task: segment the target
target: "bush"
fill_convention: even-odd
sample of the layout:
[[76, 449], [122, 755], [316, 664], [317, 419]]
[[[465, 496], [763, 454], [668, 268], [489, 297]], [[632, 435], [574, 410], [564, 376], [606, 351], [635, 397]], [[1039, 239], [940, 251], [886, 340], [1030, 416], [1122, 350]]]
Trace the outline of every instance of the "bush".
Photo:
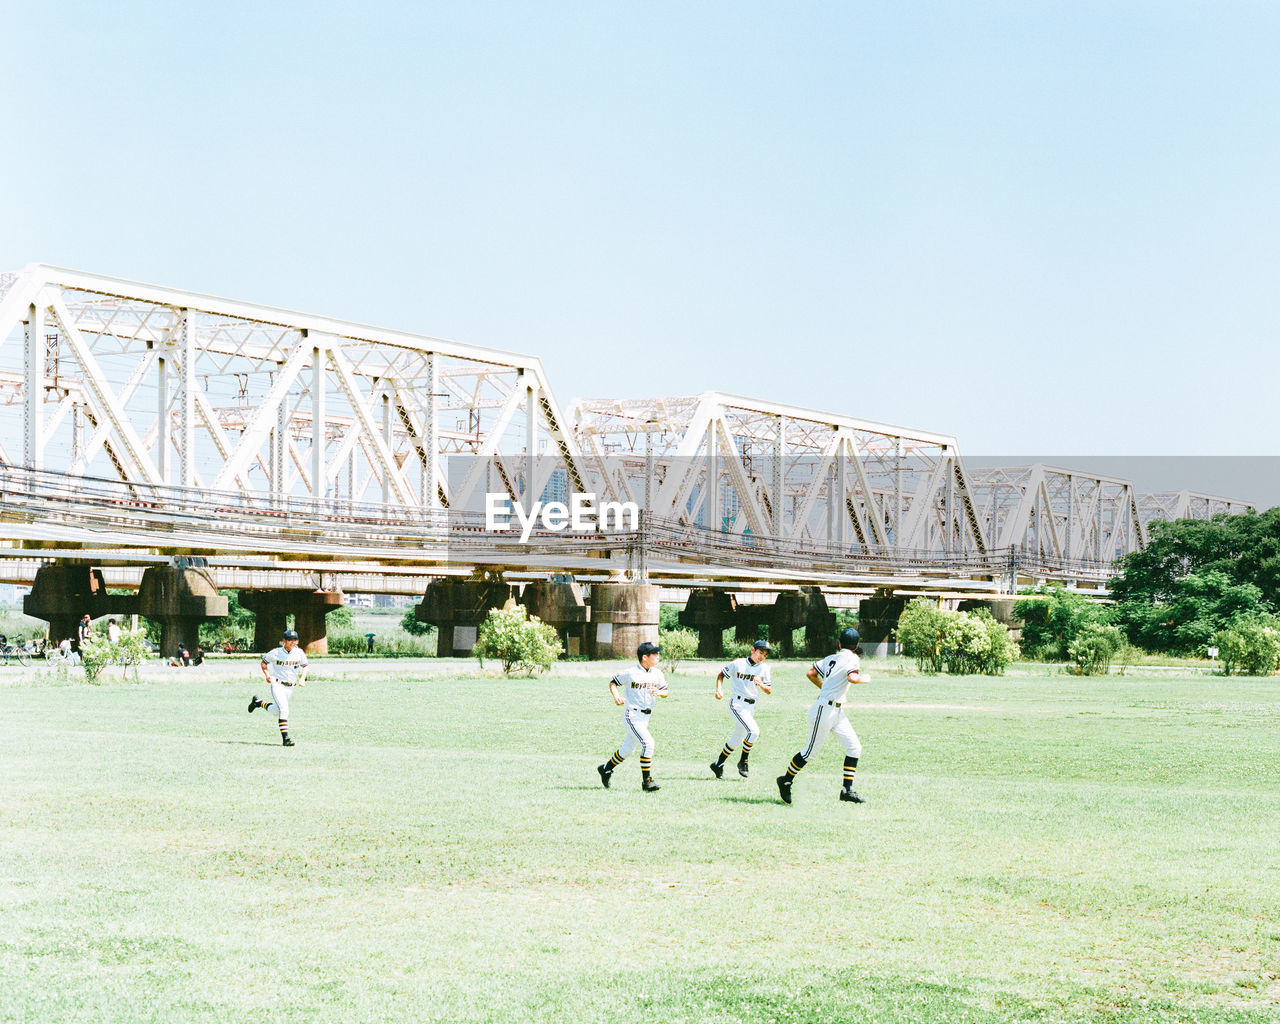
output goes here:
[[111, 665], [121, 665], [127, 678], [131, 670], [136, 681], [139, 675], [139, 667], [149, 652], [145, 635], [142, 630], [123, 630], [119, 640], [113, 645], [104, 632], [94, 632], [81, 645], [80, 655], [87, 683], [97, 683], [103, 671]]
[[664, 666], [672, 672], [677, 671], [681, 662], [695, 657], [697, 653], [698, 637], [696, 631], [683, 628], [660, 629], [659, 638]]
[[1019, 647], [1005, 626], [998, 622], [984, 609], [974, 613], [945, 611], [922, 597], [909, 603], [900, 617], [895, 636], [905, 655], [915, 658], [921, 671], [940, 672], [944, 667], [949, 674], [1000, 674], [1019, 654]]
[[1035, 657], [1043, 660], [1062, 661], [1070, 659], [1070, 647], [1085, 627], [1092, 623], [1106, 625], [1114, 612], [1109, 606], [1099, 604], [1083, 594], [1067, 590], [1059, 585], [1050, 585], [1023, 592], [1026, 596], [1014, 603], [1013, 613], [1022, 623], [1021, 634], [1023, 647]]
[[1280, 665], [1280, 632], [1273, 620], [1253, 619], [1242, 619], [1213, 635], [1212, 642], [1218, 649], [1223, 662], [1223, 674], [1228, 675], [1238, 669], [1247, 675], [1271, 675]]
[[904, 655], [915, 658], [920, 671], [939, 672], [943, 669], [942, 642], [947, 614], [927, 599], [917, 598], [908, 604], [900, 616], [895, 632], [895, 637]]
[[499, 661], [502, 665], [504, 674], [510, 675], [514, 669], [521, 668], [528, 674], [549, 669], [551, 664], [563, 651], [556, 629], [527, 614], [527, 609], [509, 601], [503, 608], [492, 610], [479, 628], [475, 652], [482, 667], [486, 657]]
[[1118, 627], [1091, 622], [1084, 625], [1069, 646], [1068, 654], [1077, 674], [1087, 676], [1104, 675], [1109, 672], [1112, 659], [1127, 645], [1124, 635]]

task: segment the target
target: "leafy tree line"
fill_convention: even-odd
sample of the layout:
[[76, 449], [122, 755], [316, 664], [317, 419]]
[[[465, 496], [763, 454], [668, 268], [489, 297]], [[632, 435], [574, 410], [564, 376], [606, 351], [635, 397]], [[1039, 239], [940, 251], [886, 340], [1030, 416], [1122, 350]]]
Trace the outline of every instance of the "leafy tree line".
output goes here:
[[1226, 672], [1238, 669], [1253, 674], [1269, 674], [1280, 664], [1280, 507], [1262, 513], [1220, 514], [1207, 521], [1185, 520], [1152, 523], [1148, 547], [1125, 556], [1119, 573], [1109, 584], [1115, 602], [1114, 621], [1132, 643], [1151, 652], [1204, 657], [1209, 646], [1218, 647]]

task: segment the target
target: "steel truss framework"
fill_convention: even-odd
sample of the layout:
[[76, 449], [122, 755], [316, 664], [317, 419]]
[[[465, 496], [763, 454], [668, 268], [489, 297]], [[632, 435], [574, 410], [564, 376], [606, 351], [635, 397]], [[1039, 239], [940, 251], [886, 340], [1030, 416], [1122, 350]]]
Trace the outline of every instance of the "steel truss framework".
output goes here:
[[1129, 480], [1039, 464], [1027, 466], [972, 470], [970, 474], [981, 521], [994, 548], [1010, 549], [1052, 559], [1107, 564], [1147, 544], [1149, 523], [1157, 519], [1189, 518], [1205, 520], [1218, 513], [1239, 514], [1254, 507], [1244, 502], [1186, 491], [1171, 493], [1138, 493]]
[[572, 402], [568, 410], [581, 448], [615, 487], [660, 517], [729, 532], [832, 544], [860, 553], [892, 549], [947, 553], [985, 552], [988, 546], [970, 497], [971, 488], [954, 437], [709, 391], [699, 396], [657, 399], [585, 399]]
[[492, 458], [513, 498], [543, 488], [533, 467], [559, 465], [575, 483], [581, 481], [578, 452], [537, 358], [35, 264], [0, 281], [0, 462], [119, 480], [142, 486], [175, 486], [281, 501], [301, 496], [339, 508], [374, 502], [406, 513], [447, 507], [480, 485], [476, 475], [451, 483], [441, 461], [454, 453]]
[[930, 558], [956, 566], [1016, 552], [1097, 580], [1113, 559], [1144, 544], [1150, 521], [1248, 510], [1243, 502], [1195, 493], [1137, 494], [1129, 481], [1040, 465], [973, 472], [966, 468], [954, 437], [716, 392], [662, 399], [583, 399], [561, 412], [540, 362], [532, 357], [36, 264], [0, 278], [0, 466], [117, 482], [136, 496], [197, 517], [205, 507], [302, 510], [312, 524], [393, 521], [433, 530], [443, 510], [476, 509], [483, 492], [500, 485], [516, 501], [572, 490], [640, 504], [650, 522], [726, 535], [711, 544], [770, 540], [793, 561], [820, 549], [823, 556]]

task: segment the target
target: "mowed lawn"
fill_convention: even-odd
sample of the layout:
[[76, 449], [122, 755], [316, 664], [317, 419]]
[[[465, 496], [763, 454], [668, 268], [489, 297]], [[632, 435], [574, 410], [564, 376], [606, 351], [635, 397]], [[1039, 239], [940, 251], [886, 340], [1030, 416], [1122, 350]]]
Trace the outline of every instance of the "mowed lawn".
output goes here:
[[1160, 673], [1088, 681], [1020, 666], [1004, 679], [925, 677], [884, 672], [852, 692], [851, 718], [865, 746], [857, 784], [867, 805], [837, 803], [841, 751], [833, 740], [797, 780], [793, 806], [780, 804], [773, 781], [802, 742], [811, 689], [799, 663], [775, 665], [776, 692], [756, 706], [763, 731], [749, 779], [713, 780], [707, 766], [729, 730], [726, 706], [712, 699], [714, 665], [692, 665], [671, 677], [672, 695], [653, 715], [659, 793], [641, 793], [637, 756], [620, 767], [606, 791], [594, 771], [621, 740], [620, 716], [604, 686], [613, 666], [568, 664], [542, 680], [482, 678], [471, 663], [319, 662], [291, 714], [296, 748], [282, 749], [272, 719], [245, 711], [256, 671], [251, 663], [212, 665], [91, 686], [5, 669], [0, 683], [0, 1021], [518, 1021], [522, 1022], [1097, 1021], [1276, 1022], [1280, 1009], [1280, 682]]

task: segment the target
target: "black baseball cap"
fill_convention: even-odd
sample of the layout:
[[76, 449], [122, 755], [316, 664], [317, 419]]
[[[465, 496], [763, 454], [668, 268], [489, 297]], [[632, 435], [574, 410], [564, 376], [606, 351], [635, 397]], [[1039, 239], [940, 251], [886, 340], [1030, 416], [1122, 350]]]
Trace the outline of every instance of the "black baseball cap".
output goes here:
[[660, 645], [650, 642], [642, 642], [637, 649], [637, 657], [643, 657], [649, 655], [661, 653]]
[[752, 643], [752, 649], [767, 652], [771, 650], [769, 642], [764, 639], [758, 639]]
[[851, 627], [847, 627], [840, 632], [839, 643], [842, 648], [853, 649], [859, 645], [860, 639], [858, 631]]
[[291, 630], [285, 630], [282, 636], [282, 640], [299, 640], [299, 635], [295, 630], [289, 629]]

